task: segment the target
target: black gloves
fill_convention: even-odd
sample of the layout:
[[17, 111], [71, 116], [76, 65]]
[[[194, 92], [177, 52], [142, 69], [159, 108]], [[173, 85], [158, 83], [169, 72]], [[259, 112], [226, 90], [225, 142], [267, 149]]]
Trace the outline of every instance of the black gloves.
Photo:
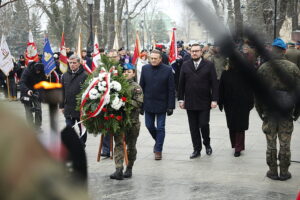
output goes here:
[[168, 109], [167, 112], [167, 116], [171, 116], [173, 113], [173, 109]]

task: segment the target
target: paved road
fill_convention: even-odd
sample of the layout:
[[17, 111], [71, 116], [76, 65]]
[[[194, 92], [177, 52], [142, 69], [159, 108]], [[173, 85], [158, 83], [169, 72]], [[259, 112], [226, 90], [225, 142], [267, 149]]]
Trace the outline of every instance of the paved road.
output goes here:
[[[293, 179], [283, 182], [270, 180], [264, 176], [268, 169], [265, 160], [266, 143], [264, 135], [261, 130], [261, 122], [255, 110], [251, 111], [250, 122], [250, 128], [246, 133], [246, 149], [239, 158], [233, 157], [234, 150], [230, 148], [230, 143], [224, 113], [214, 109], [211, 114], [211, 140], [213, 151], [212, 156], [207, 156], [203, 150], [201, 157], [193, 160], [189, 160], [189, 155], [192, 151], [192, 146], [188, 127], [187, 118], [185, 111], [176, 109], [173, 116], [167, 118], [166, 135], [162, 161], [155, 161], [154, 156], [152, 152], [154, 143], [145, 127], [143, 117], [141, 117], [142, 124], [140, 134], [137, 145], [138, 151], [137, 160], [133, 169], [133, 175], [132, 179], [119, 181], [109, 179], [109, 174], [114, 171], [114, 164], [112, 160], [108, 159], [104, 159], [97, 163], [96, 159], [99, 143], [99, 136], [89, 135], [86, 149], [88, 158], [89, 176], [89, 192], [92, 199], [133, 199], [155, 200], [162, 199], [210, 199], [214, 200], [218, 199], [222, 200], [231, 199], [264, 199], [285, 200], [294, 199], [300, 188], [300, 164], [296, 163], [292, 163], [290, 170], [293, 176]], [[292, 160], [300, 161], [300, 123], [296, 121], [292, 141]], [[12, 111], [25, 118], [25, 112], [23, 106], [18, 102], [4, 102]], [[45, 136], [49, 130], [48, 111], [45, 105], [43, 107], [43, 127]], [[64, 127], [64, 119], [62, 115], [59, 116], [59, 127]]]

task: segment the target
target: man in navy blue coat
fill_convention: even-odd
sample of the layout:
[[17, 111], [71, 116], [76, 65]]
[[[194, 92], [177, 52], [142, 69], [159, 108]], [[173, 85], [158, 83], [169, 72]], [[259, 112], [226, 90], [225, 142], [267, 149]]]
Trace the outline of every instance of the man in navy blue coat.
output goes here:
[[[155, 155], [155, 160], [161, 160], [162, 156], [163, 145], [165, 136], [165, 126], [166, 114], [169, 116], [173, 114], [173, 110], [175, 107], [175, 90], [174, 79], [171, 67], [162, 63], [162, 56], [161, 52], [157, 50], [152, 50], [150, 57], [150, 64], [143, 66], [141, 74], [140, 84], [143, 90], [144, 94], [144, 100], [143, 109], [145, 112], [145, 123], [148, 130], [155, 141], [154, 151]], [[155, 117], [157, 121], [157, 127], [155, 127]]]

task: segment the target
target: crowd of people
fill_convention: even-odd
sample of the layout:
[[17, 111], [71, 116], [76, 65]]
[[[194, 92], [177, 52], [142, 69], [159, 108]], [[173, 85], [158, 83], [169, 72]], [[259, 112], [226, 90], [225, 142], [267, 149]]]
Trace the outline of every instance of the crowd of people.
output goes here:
[[[265, 44], [265, 49], [273, 54], [272, 58], [268, 58], [257, 55], [250, 42], [246, 41], [235, 47], [239, 54], [248, 64], [261, 82], [266, 84], [271, 92], [288, 105], [284, 113], [278, 112], [264, 101], [259, 94], [255, 93], [253, 83], [249, 83], [243, 73], [242, 66], [237, 66], [235, 60], [225, 57], [221, 52], [220, 44], [209, 45], [192, 44], [187, 46], [181, 41], [177, 42], [178, 59], [174, 62], [169, 64], [167, 49], [164, 45], [158, 45], [150, 51], [142, 50], [136, 64], [132, 64], [132, 55], [123, 48], [111, 50], [107, 52], [100, 48], [100, 54], [105, 54], [120, 65], [131, 86], [134, 105], [134, 109], [132, 118], [133, 124], [130, 130], [125, 134], [128, 147], [128, 153], [129, 163], [123, 175], [123, 162], [124, 154], [122, 146], [122, 138], [115, 137], [115, 156], [116, 170], [109, 178], [121, 180], [132, 176], [132, 168], [137, 154], [136, 143], [140, 127], [139, 114], [145, 115], [145, 124], [155, 144], [153, 150], [155, 160], [161, 160], [166, 130], [165, 131], [166, 116], [171, 116], [175, 108], [177, 97], [179, 109], [186, 109], [193, 149], [190, 159], [194, 159], [201, 156], [202, 142], [205, 147], [206, 154], [210, 156], [213, 152], [210, 140], [210, 110], [219, 107], [220, 111], [225, 111], [226, 118], [231, 146], [234, 150], [234, 156], [239, 157], [245, 148], [245, 132], [249, 127], [249, 115], [255, 104], [257, 111], [263, 122], [263, 131], [266, 135], [267, 145], [266, 161], [270, 169], [267, 173], [267, 177], [274, 180], [286, 180], [292, 177], [289, 170], [291, 156], [290, 147], [291, 136], [293, 129], [293, 120], [297, 120], [300, 114], [299, 103], [292, 96], [298, 88], [290, 85], [299, 85], [300, 79], [300, 42], [287, 44], [278, 37], [272, 44]], [[28, 121], [35, 124], [36, 130], [41, 131], [42, 113], [39, 98], [35, 99], [38, 94], [33, 88], [34, 84], [47, 79], [43, 71], [43, 64], [39, 62], [32, 62], [26, 67], [24, 56], [20, 56], [19, 60], [9, 75], [8, 79], [2, 75], [0, 80], [5, 92], [10, 101], [17, 100], [17, 84], [21, 91], [21, 100], [24, 104]], [[80, 121], [80, 113], [76, 109], [76, 96], [81, 92], [81, 86], [88, 76], [83, 66], [92, 67], [92, 58], [86, 50], [82, 51], [80, 56], [75, 54], [67, 47], [67, 52], [69, 68], [67, 72], [62, 74], [59, 69], [58, 54], [55, 55], [57, 67], [55, 69], [63, 86], [64, 94], [64, 100], [60, 107], [65, 117], [66, 125], [73, 127], [75, 123]], [[110, 157], [110, 137], [106, 136], [103, 143], [102, 156]], [[86, 135], [80, 128], [81, 143], [85, 146]], [[276, 140], [278, 136], [280, 145], [279, 154], [277, 153]], [[288, 79], [282, 78], [280, 74], [285, 74]], [[33, 121], [33, 111], [36, 115]], [[279, 174], [277, 160], [279, 160]], [[5, 86], [9, 85], [9, 91]], [[5, 81], [9, 79], [9, 84]]]

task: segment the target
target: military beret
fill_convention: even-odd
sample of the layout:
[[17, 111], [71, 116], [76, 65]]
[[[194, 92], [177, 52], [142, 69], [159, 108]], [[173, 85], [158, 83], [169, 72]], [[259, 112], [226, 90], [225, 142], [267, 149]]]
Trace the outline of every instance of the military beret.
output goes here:
[[285, 43], [281, 38], [277, 38], [273, 41], [272, 46], [280, 47], [278, 48], [286, 49], [287, 48]]
[[126, 50], [123, 48], [125, 47], [121, 47], [121, 49], [120, 47], [118, 51]]
[[135, 70], [135, 66], [134, 66], [130, 63], [125, 63], [123, 67], [124, 70]]

